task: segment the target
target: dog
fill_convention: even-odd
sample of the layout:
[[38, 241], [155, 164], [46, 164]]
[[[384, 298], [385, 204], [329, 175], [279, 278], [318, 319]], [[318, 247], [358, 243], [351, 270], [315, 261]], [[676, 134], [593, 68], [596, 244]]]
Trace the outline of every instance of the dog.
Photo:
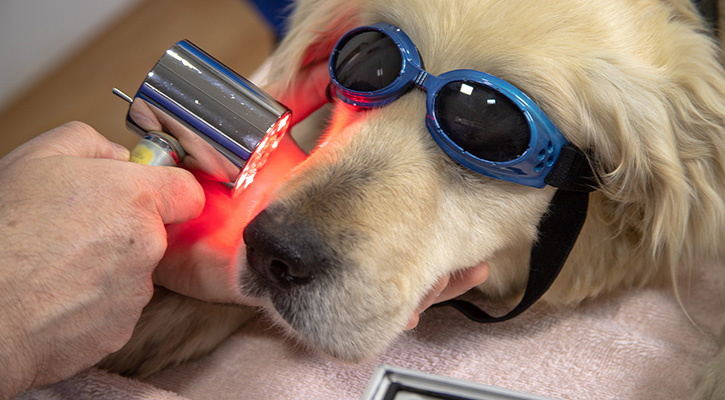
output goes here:
[[[541, 301], [569, 306], [614, 290], [632, 289], [673, 279], [678, 265], [695, 257], [722, 258], [725, 239], [725, 76], [717, 44], [690, 0], [615, 0], [594, 2], [578, 0], [398, 0], [299, 0], [291, 17], [289, 32], [271, 57], [269, 77], [282, 87], [294, 88], [302, 70], [327, 61], [338, 39], [353, 28], [385, 22], [403, 30], [413, 41], [428, 73], [435, 76], [456, 69], [479, 70], [509, 82], [531, 98], [573, 146], [583, 151], [595, 176], [586, 221], [563, 268]], [[477, 289], [494, 299], [519, 299], [527, 286], [531, 250], [539, 238], [539, 228], [558, 189], [551, 186], [536, 188], [486, 176], [461, 165], [442, 150], [426, 127], [426, 92], [411, 90], [385, 106], [362, 110], [332, 96], [331, 117], [317, 148], [274, 193], [272, 201], [245, 231], [245, 240], [255, 246], [240, 244], [239, 285], [243, 294], [258, 298], [278, 324], [322, 352], [347, 361], [360, 361], [385, 349], [401, 332], [424, 295], [438, 279], [484, 261], [490, 264], [490, 278]], [[116, 371], [145, 374], [208, 352], [249, 318], [249, 310], [207, 304], [168, 295], [152, 300], [129, 345], [102, 364]], [[725, 398], [725, 351], [721, 351], [700, 376], [698, 398]], [[257, 265], [260, 247], [269, 252], [294, 250], [299, 266], [277, 261]], [[189, 320], [200, 313], [205, 316], [205, 328], [186, 329]], [[183, 309], [179, 318], [164, 310]], [[166, 349], [155, 350], [153, 343], [165, 343]]]

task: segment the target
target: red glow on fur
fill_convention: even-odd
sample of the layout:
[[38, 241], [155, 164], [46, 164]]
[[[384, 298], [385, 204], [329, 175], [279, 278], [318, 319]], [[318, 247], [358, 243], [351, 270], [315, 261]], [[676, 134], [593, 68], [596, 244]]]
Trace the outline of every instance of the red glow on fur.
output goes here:
[[307, 156], [288, 134], [281, 138], [275, 151], [270, 152], [266, 165], [257, 171], [254, 181], [234, 198], [226, 185], [206, 178], [200, 174], [195, 175], [205, 191], [206, 203], [200, 216], [183, 224], [167, 225], [169, 244], [166, 254], [155, 273], [155, 282], [181, 293], [214, 301], [231, 301], [239, 296], [236, 286], [232, 283], [236, 278], [235, 267], [244, 228], [269, 202], [268, 194]]
[[279, 139], [275, 151], [269, 151], [267, 155], [268, 159], [263, 168], [257, 170], [253, 181], [233, 198], [228, 187], [221, 183], [210, 180], [198, 174], [196, 176], [204, 190], [206, 198], [206, 204], [200, 216], [183, 224], [168, 226], [169, 235], [174, 237], [175, 245], [190, 246], [202, 243], [206, 246], [231, 255], [239, 245], [243, 229], [268, 203], [267, 194], [286, 177], [295, 166], [305, 159], [307, 155], [301, 150], [290, 136], [286, 135]]

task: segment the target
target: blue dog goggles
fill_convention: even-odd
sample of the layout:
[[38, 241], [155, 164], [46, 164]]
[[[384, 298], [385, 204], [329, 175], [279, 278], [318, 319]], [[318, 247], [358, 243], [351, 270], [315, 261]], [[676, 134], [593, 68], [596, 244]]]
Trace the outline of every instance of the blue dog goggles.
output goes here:
[[451, 157], [464, 166], [478, 173], [502, 180], [539, 188], [546, 186], [545, 179], [558, 160], [562, 147], [568, 145], [567, 140], [540, 108], [523, 92], [508, 82], [486, 73], [474, 70], [453, 70], [438, 76], [431, 75], [423, 69], [421, 58], [412, 40], [398, 27], [385, 23], [358, 27], [348, 32], [338, 41], [331, 54], [329, 66], [332, 82], [341, 100], [355, 106], [369, 108], [382, 106], [395, 100], [415, 86], [427, 91], [427, 126], [435, 141]]

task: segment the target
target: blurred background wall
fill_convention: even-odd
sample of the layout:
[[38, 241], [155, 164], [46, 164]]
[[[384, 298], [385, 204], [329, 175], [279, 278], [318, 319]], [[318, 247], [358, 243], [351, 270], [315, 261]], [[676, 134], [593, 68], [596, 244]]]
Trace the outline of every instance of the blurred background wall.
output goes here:
[[111, 88], [117, 87], [132, 95], [164, 51], [179, 40], [187, 38], [242, 75], [250, 75], [271, 52], [276, 42], [276, 33], [252, 2], [241, 0], [0, 0], [0, 157], [31, 138], [64, 122], [78, 120], [88, 123], [110, 139], [132, 148], [139, 139], [125, 129], [125, 115], [129, 105], [111, 94]]
[[58, 65], [66, 61], [86, 45], [110, 23], [126, 13], [141, 0], [63, 0], [3, 0], [0, 4], [0, 113], [6, 105], [24, 89]]

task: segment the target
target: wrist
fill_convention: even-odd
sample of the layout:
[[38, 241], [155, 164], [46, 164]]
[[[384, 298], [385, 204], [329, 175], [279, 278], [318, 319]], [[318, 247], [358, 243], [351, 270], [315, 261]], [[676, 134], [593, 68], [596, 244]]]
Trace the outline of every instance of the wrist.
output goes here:
[[[0, 323], [0, 366], [0, 399], [11, 398], [31, 388], [35, 379], [31, 350], [26, 341], [22, 340], [23, 335], [17, 333], [19, 328]], [[0, 320], [9, 321], [8, 317], [4, 313], [0, 313]]]
[[[35, 380], [35, 363], [30, 342], [24, 322], [27, 315], [22, 312], [22, 307], [19, 301], [13, 301], [11, 296], [6, 290], [0, 297], [0, 372], [0, 399], [11, 398], [31, 388]], [[0, 287], [7, 288], [13, 287], [0, 274]]]

